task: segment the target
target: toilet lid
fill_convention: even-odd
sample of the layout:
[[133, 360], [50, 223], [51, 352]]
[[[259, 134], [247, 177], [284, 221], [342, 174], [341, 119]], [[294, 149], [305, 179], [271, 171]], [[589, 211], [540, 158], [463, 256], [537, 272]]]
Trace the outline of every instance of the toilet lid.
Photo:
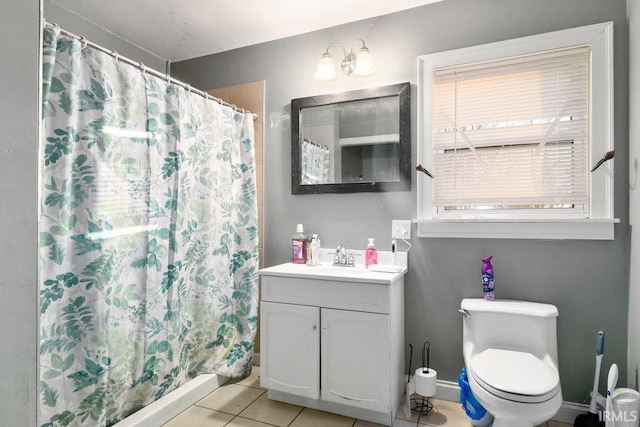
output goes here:
[[547, 400], [555, 394], [559, 388], [559, 376], [557, 370], [552, 366], [544, 362], [530, 353], [498, 349], [488, 349], [476, 355], [471, 359], [470, 370], [478, 383], [489, 392], [505, 399], [522, 402], [541, 402]]

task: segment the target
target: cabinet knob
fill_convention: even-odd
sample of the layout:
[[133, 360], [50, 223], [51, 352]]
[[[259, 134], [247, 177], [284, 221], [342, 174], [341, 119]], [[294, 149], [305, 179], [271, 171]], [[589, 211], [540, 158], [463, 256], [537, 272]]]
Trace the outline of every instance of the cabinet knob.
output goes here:
[[312, 331], [315, 331], [317, 328], [316, 324], [315, 326], [314, 324], [311, 328]]

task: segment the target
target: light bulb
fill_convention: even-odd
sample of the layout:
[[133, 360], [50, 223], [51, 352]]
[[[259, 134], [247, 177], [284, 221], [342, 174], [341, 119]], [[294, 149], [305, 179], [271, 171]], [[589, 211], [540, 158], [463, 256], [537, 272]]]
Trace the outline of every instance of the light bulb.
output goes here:
[[355, 69], [353, 73], [358, 76], [366, 76], [376, 73], [377, 69], [373, 62], [372, 56], [368, 50], [368, 49], [363, 47], [358, 55], [357, 54]]
[[321, 81], [327, 81], [334, 80], [337, 76], [334, 62], [332, 58], [329, 54], [324, 54], [319, 61], [317, 70], [314, 75], [314, 79]]

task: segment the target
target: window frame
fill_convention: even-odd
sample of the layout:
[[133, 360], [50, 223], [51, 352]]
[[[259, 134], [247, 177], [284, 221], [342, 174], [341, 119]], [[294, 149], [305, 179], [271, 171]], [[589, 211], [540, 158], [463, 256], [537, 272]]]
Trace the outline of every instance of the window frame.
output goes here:
[[[605, 152], [613, 150], [614, 143], [613, 126], [613, 22], [591, 25], [482, 45], [418, 56], [418, 138], [417, 155], [418, 163], [428, 170], [433, 170], [432, 125], [433, 101], [433, 70], [444, 67], [494, 60], [515, 56], [588, 44], [591, 49], [590, 91], [591, 97], [589, 106], [590, 118], [589, 164], [593, 165]], [[613, 240], [614, 224], [620, 221], [614, 217], [613, 188], [613, 161], [608, 161], [589, 176], [589, 210], [587, 219], [565, 217], [551, 218], [543, 216], [517, 214], [513, 211], [496, 213], [492, 215], [440, 218], [434, 215], [432, 179], [421, 175], [417, 182], [418, 216], [416, 220], [418, 236], [426, 237], [565, 239], [582, 239]]]

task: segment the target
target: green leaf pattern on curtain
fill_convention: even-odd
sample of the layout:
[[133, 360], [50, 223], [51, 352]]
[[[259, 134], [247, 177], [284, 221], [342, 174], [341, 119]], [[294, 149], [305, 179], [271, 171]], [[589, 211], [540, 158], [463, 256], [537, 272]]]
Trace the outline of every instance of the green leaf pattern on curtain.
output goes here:
[[301, 144], [301, 162], [302, 170], [301, 185], [330, 184], [330, 168], [331, 158], [328, 147], [320, 146], [307, 140], [303, 140]]
[[258, 241], [253, 118], [159, 79], [63, 35], [57, 27], [47, 26], [44, 32], [43, 73], [43, 137], [41, 158], [40, 285], [40, 426], [109, 426], [202, 373], [215, 373], [231, 377], [245, 376], [251, 368], [257, 318], [257, 281]]

